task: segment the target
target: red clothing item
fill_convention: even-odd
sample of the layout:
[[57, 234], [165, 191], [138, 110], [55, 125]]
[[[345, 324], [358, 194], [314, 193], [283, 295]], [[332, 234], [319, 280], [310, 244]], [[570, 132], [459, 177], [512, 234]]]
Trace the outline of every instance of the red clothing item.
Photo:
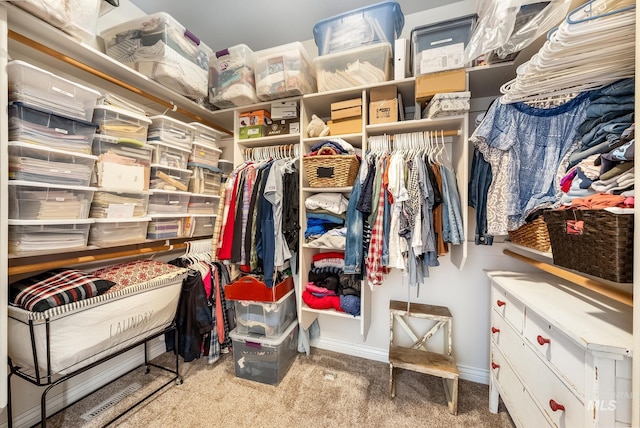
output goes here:
[[235, 213], [237, 201], [237, 193], [238, 177], [236, 176], [234, 180], [233, 189], [229, 205], [228, 215], [222, 231], [222, 243], [218, 249], [218, 260], [230, 260], [232, 253], [232, 245], [235, 223]]
[[312, 294], [305, 289], [302, 294], [302, 299], [310, 308], [315, 309], [334, 309], [338, 311], [343, 312], [340, 304], [340, 300], [339, 296], [331, 296], [317, 297]]

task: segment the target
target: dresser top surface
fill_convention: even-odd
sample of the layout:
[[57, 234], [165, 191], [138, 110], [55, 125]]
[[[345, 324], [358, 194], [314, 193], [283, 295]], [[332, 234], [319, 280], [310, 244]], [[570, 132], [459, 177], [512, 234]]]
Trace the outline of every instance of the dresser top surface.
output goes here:
[[633, 345], [632, 328], [632, 308], [612, 299], [546, 273], [529, 273], [502, 271], [486, 271], [489, 278], [531, 310], [562, 331], [582, 346], [593, 351], [608, 352], [630, 356]]

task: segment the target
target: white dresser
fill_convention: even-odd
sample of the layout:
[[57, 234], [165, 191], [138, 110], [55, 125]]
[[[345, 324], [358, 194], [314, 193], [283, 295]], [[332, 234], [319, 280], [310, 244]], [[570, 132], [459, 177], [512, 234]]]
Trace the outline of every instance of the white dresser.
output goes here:
[[496, 414], [501, 396], [515, 424], [519, 427], [608, 427], [631, 426], [631, 380], [632, 308], [546, 273], [524, 273], [497, 271], [488, 271], [491, 284], [490, 368], [490, 411]]

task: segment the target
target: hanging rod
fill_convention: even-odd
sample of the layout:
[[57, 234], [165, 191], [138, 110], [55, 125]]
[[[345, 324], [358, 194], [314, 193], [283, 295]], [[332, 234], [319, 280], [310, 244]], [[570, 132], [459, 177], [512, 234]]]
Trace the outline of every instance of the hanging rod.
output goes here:
[[[99, 261], [135, 256], [166, 251], [171, 251], [185, 249], [187, 248], [187, 242], [170, 243], [168, 242], [162, 245], [156, 245], [144, 246], [133, 249], [116, 251], [86, 255], [86, 250], [84, 255], [36, 263], [31, 263], [23, 265], [12, 265], [12, 259], [9, 259], [8, 275], [11, 276], [49, 270], [50, 269]], [[46, 258], [47, 254], [41, 257]]]
[[172, 102], [165, 100], [141, 90], [136, 87], [107, 74], [75, 59], [69, 57], [51, 48], [12, 30], [8, 30], [8, 37], [16, 41], [50, 56], [118, 86], [165, 107], [171, 110], [192, 118], [197, 121], [222, 132], [233, 135], [233, 132], [225, 128], [211, 122], [198, 115], [178, 106]]
[[632, 295], [605, 285], [599, 282], [572, 272], [559, 268], [559, 267], [530, 258], [507, 249], [503, 249], [503, 254], [510, 256], [533, 266], [546, 272], [603, 295], [629, 306], [633, 306], [633, 297]]

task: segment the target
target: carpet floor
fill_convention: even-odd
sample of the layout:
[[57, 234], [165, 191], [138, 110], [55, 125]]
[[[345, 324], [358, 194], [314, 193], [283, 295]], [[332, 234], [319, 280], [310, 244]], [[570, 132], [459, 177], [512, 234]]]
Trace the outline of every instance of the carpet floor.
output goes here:
[[[283, 427], [327, 428], [332, 427], [469, 427], [514, 428], [513, 422], [501, 403], [498, 414], [491, 414], [488, 409], [488, 385], [459, 380], [458, 416], [449, 414], [441, 379], [405, 370], [397, 370], [396, 398], [389, 398], [389, 364], [313, 348], [310, 355], [299, 354], [279, 385], [275, 386], [235, 377], [233, 354], [224, 354], [215, 364], [208, 364], [204, 358], [180, 365], [180, 372], [184, 382], [180, 385], [171, 384], [109, 425], [115, 427]], [[46, 426], [56, 428], [80, 427], [90, 428], [103, 426], [138, 400], [167, 380], [166, 372], [152, 367], [148, 375], [143, 368], [138, 369], [49, 418]], [[167, 352], [153, 362], [170, 367], [173, 356]]]

